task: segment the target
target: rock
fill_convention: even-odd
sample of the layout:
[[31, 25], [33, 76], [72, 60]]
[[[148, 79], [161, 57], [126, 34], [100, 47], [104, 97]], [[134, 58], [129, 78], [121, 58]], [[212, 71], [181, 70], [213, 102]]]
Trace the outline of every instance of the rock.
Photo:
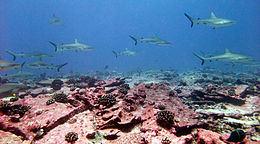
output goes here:
[[[194, 90], [191, 94], [191, 98], [192, 96], [193, 101], [211, 101], [215, 103], [219, 103], [223, 102], [227, 103], [231, 103], [235, 105], [241, 105], [245, 104], [245, 100], [241, 98], [233, 93], [231, 96], [230, 93], [226, 93], [226, 89], [220, 88], [213, 86], [207, 86], [209, 87], [205, 90], [201, 89], [202, 90]], [[224, 93], [223, 91], [224, 89]]]
[[215, 144], [213, 143], [220, 144], [225, 144], [225, 142], [220, 139], [220, 137], [221, 135], [217, 133], [207, 130], [202, 129], [198, 129], [197, 132], [197, 144]]
[[13, 144], [22, 144], [23, 142], [23, 140], [21, 138], [14, 134], [9, 132], [7, 132], [0, 130], [0, 143], [3, 144], [10, 144], [8, 143]]

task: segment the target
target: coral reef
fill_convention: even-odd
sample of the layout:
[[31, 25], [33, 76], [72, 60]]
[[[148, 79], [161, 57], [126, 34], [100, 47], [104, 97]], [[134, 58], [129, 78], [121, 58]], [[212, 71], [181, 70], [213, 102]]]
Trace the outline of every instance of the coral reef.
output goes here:
[[53, 95], [53, 99], [57, 102], [63, 103], [67, 103], [68, 102], [67, 95], [63, 93], [56, 93]]
[[171, 128], [172, 125], [174, 121], [174, 114], [172, 112], [168, 111], [159, 111], [157, 114], [156, 119], [157, 117], [157, 123], [162, 126], [164, 127]]
[[169, 137], [164, 137], [161, 142], [163, 144], [170, 144], [171, 143], [171, 139], [167, 138]]
[[17, 114], [19, 115], [19, 118], [23, 117], [26, 112], [30, 110], [28, 109], [32, 108], [29, 106], [18, 104], [13, 105], [6, 101], [2, 101], [0, 104], [0, 111], [7, 115], [11, 115], [10, 116]]
[[214, 143], [224, 144], [230, 141], [245, 143], [259, 143], [259, 111], [260, 107], [259, 88], [259, 82], [254, 75], [227, 73], [220, 72], [214, 69], [205, 68], [194, 71], [177, 74], [175, 70], [146, 71], [141, 71], [137, 73], [127, 74], [125, 78], [111, 78], [107, 80], [97, 80], [97, 78], [117, 76], [123, 77], [123, 74], [119, 74], [114, 72], [100, 73], [95, 72], [94, 75], [99, 74], [97, 77], [81, 76], [62, 78], [65, 82], [55, 91], [50, 88], [52, 80], [44, 84], [36, 83], [37, 86], [33, 87], [26, 92], [20, 93], [18, 101], [8, 102], [10, 98], [5, 101], [1, 101], [0, 108], [1, 112], [0, 123], [0, 143], [9, 140], [14, 143], [33, 143], [37, 144], [44, 143], [73, 143], [77, 144], [84, 143], [98, 143], [115, 144], [124, 143], [128, 144], [133, 143], [143, 144], [154, 143], [174, 143], [178, 144], [201, 143], [209, 144]]
[[99, 98], [101, 99], [99, 100], [101, 105], [103, 105], [107, 107], [109, 107], [113, 106], [116, 102], [116, 96], [111, 94], [105, 94], [107, 95], [103, 95]]
[[120, 84], [119, 91], [119, 92], [123, 94], [127, 94], [128, 90], [130, 89], [129, 84], [122, 84], [121, 86]]
[[63, 81], [59, 80], [60, 79], [56, 79], [54, 80], [53, 80], [51, 84], [51, 88], [53, 88], [55, 90], [60, 90], [63, 84]]
[[53, 99], [48, 99], [50, 100], [46, 101], [46, 105], [49, 105], [55, 103], [55, 99], [51, 98]]
[[75, 132], [70, 132], [66, 134], [65, 139], [66, 141], [72, 143], [70, 142], [74, 142], [78, 140], [78, 134]]

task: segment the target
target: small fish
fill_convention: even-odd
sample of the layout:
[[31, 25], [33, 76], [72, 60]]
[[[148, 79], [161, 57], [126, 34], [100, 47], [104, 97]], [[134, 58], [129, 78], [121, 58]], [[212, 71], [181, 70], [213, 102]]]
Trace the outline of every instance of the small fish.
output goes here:
[[227, 141], [232, 142], [241, 142], [245, 139], [246, 135], [244, 131], [242, 130], [234, 130], [236, 131], [232, 131], [229, 138], [228, 137]]
[[202, 61], [201, 65], [203, 65], [206, 60], [211, 61], [215, 60], [216, 61], [230, 62], [233, 63], [243, 63], [253, 61], [253, 59], [251, 57], [239, 54], [235, 54], [230, 52], [229, 49], [226, 49], [225, 53], [221, 55], [211, 56], [213, 57], [207, 57], [207, 58], [194, 53], [192, 53]]
[[170, 42], [160, 39], [155, 35], [151, 38], [144, 38], [138, 39], [130, 35], [128, 36], [135, 41], [135, 45], [137, 45], [138, 42], [145, 43], [154, 44], [160, 46], [170, 46], [171, 44]]
[[29, 57], [44, 58], [50, 58], [54, 56], [48, 54], [37, 51], [35, 51], [31, 53], [15, 53], [8, 50], [6, 52], [11, 55], [13, 56], [13, 61], [15, 61], [17, 56], [24, 57]]
[[63, 22], [61, 19], [56, 16], [55, 15], [54, 13], [53, 16], [52, 16], [50, 24], [61, 25]]
[[123, 55], [130, 56], [135, 56], [136, 54], [136, 52], [134, 51], [127, 50], [129, 49], [127, 48], [123, 51], [119, 52], [111, 51], [114, 53], [116, 58], [119, 56]]
[[104, 70], [106, 70], [110, 67], [108, 65], [105, 65]]
[[59, 72], [62, 67], [68, 64], [69, 63], [66, 63], [58, 65], [54, 66], [56, 65], [46, 63], [41, 61], [42, 60], [38, 60], [38, 61], [33, 62], [26, 65], [28, 68], [35, 69], [55, 69]]
[[75, 43], [68, 44], [64, 44], [58, 45], [50, 41], [48, 42], [51, 44], [55, 47], [55, 52], [65, 51], [70, 50], [80, 51], [84, 51], [93, 50], [94, 48], [90, 46], [80, 43], [79, 43], [77, 39], [75, 39]]
[[199, 19], [201, 18], [196, 19], [192, 18], [192, 17], [185, 13], [184, 14], [191, 22], [191, 27], [193, 27], [193, 24], [196, 23], [198, 24], [210, 26], [214, 28], [214, 29], [220, 27], [230, 26], [237, 23], [235, 22], [237, 21], [227, 19], [219, 18], [218, 19], [212, 11], [211, 13], [211, 17], [207, 19]]

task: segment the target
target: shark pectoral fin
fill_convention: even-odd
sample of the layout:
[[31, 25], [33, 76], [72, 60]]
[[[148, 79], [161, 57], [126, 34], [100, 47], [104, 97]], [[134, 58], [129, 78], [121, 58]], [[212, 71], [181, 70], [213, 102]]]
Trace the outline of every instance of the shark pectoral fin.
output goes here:
[[63, 63], [65, 64], [57, 65], [56, 67], [58, 72], [60, 72], [60, 69], [69, 63]]
[[194, 23], [194, 19], [190, 16], [188, 14], [184, 13], [185, 16], [190, 20], [191, 24], [191, 28], [192, 28]]
[[130, 35], [128, 36], [135, 41], [135, 45], [137, 45], [138, 40], [136, 40], [138, 39]]
[[115, 54], [116, 59], [118, 57], [118, 53], [114, 51], [113, 52], [112, 50], [113, 54]]
[[55, 48], [55, 52], [57, 52], [57, 47], [58, 49], [57, 44], [54, 43], [50, 41], [48, 42], [53, 45]]
[[195, 53], [192, 53], [202, 61], [201, 64], [202, 66], [205, 62], [205, 58]]

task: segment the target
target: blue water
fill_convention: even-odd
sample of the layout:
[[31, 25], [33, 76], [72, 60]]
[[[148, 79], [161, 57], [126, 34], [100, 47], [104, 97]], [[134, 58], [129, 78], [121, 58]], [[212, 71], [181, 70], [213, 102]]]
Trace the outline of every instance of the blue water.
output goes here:
[[[73, 71], [84, 73], [88, 71], [103, 70], [106, 64], [109, 66], [109, 70], [124, 71], [130, 71], [138, 69], [162, 69], [173, 68], [179, 70], [183, 70], [203, 67], [199, 59], [194, 56], [191, 52], [202, 53], [220, 54], [224, 52], [225, 48], [229, 48], [231, 52], [245, 54], [251, 56], [258, 61], [260, 61], [260, 33], [259, 29], [260, 23], [260, 1], [256, 0], [194, 0], [127, 0], [53, 0], [2, 0], [0, 3], [0, 52], [3, 59], [11, 61], [12, 57], [3, 51], [10, 50], [16, 52], [31, 52], [37, 49], [43, 52], [51, 53], [55, 58], [47, 59], [43, 61], [55, 64], [70, 63], [60, 71], [65, 72]], [[217, 17], [229, 19], [237, 21], [237, 24], [227, 27], [213, 29], [210, 27], [195, 24], [191, 29], [190, 22], [184, 15], [185, 12], [195, 18], [209, 18], [212, 11]], [[85, 52], [66, 51], [64, 52], [54, 52], [54, 47], [47, 42], [52, 41], [58, 44], [67, 43], [73, 43], [75, 38], [80, 42], [94, 47], [96, 50]], [[138, 38], [145, 37], [152, 37], [155, 33], [159, 38], [172, 42], [172, 47], [162, 47], [154, 45], [142, 43], [135, 46], [133, 40], [127, 36], [131, 34]], [[127, 48], [137, 52], [137, 56], [122, 56], [116, 59], [111, 50], [121, 51]], [[227, 67], [229, 70], [234, 68], [229, 64], [217, 62], [212, 63], [206, 62], [205, 66], [211, 66], [219, 68]], [[50, 25], [50, 20], [53, 14], [63, 20], [63, 25]], [[25, 61], [28, 63], [36, 59], [26, 59], [19, 57], [16, 62], [21, 63]], [[42, 72], [39, 70], [32, 70], [25, 68], [28, 71]], [[55, 70], [46, 70], [54, 74]]]

